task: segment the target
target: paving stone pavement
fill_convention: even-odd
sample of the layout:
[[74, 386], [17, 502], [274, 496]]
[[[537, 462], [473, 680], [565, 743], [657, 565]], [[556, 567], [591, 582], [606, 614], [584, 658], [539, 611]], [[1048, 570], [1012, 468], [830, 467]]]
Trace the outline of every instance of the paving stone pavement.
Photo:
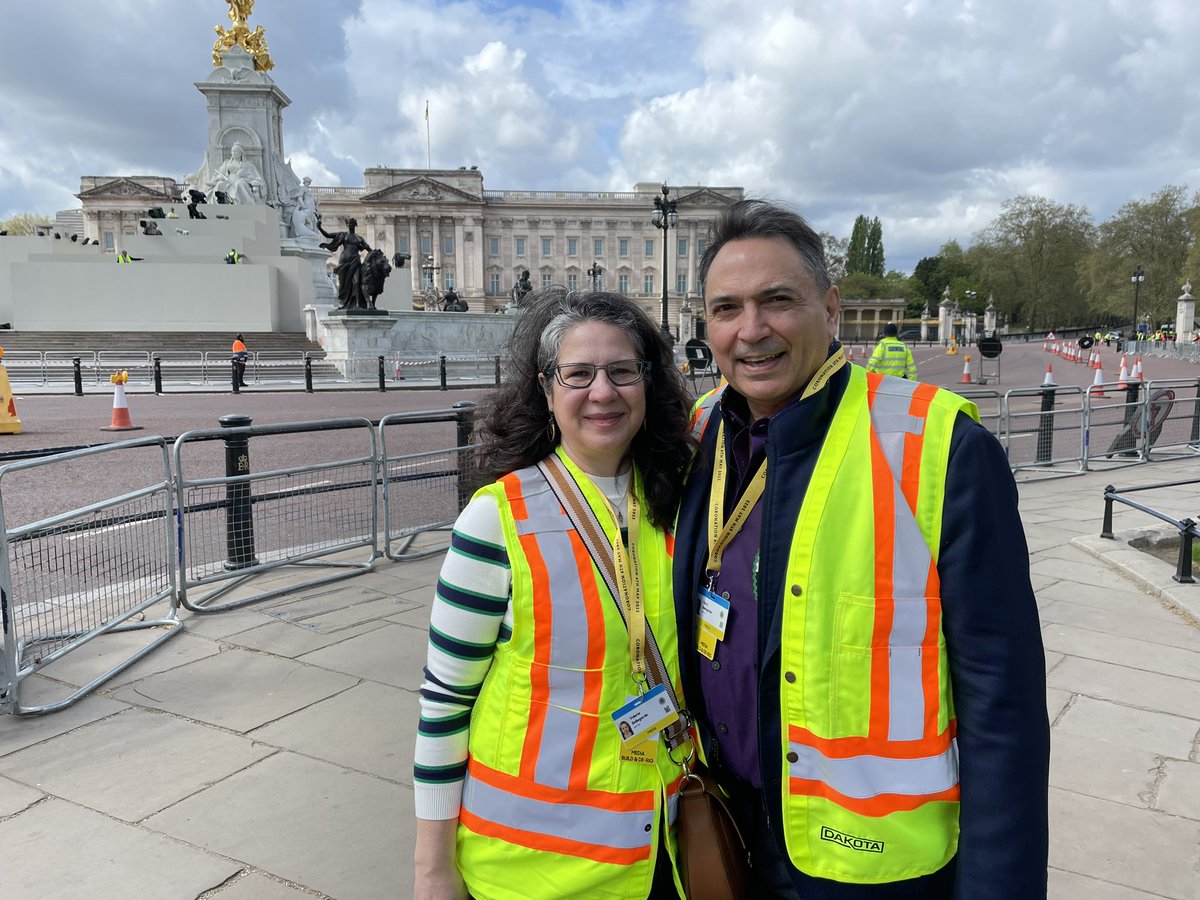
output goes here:
[[[0, 717], [0, 891], [13, 900], [142, 900], [290, 900], [308, 897], [375, 900], [411, 896], [412, 805], [411, 762], [426, 622], [440, 556], [413, 562], [379, 561], [373, 572], [225, 613], [198, 616], [181, 609], [185, 631], [72, 707], [45, 717]], [[1060, 900], [1200, 899], [1200, 585], [1179, 586], [1169, 579], [1174, 567], [1099, 537], [1104, 484], [1134, 485], [1196, 477], [1195, 459], [1052, 480], [1021, 481], [1021, 502], [1047, 651], [1048, 709], [1052, 725], [1050, 897]], [[29, 679], [22, 691], [26, 702], [47, 702], [86, 682], [147, 637], [134, 632], [95, 640]], [[1176, 517], [1200, 512], [1200, 486], [1140, 495]], [[1118, 508], [1113, 526], [1123, 535], [1153, 524], [1144, 513]]]

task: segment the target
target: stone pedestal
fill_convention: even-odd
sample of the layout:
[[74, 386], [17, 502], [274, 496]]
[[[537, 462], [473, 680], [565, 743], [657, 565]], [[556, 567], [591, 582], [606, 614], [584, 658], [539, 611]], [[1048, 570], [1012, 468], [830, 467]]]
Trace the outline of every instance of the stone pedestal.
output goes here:
[[1176, 332], [1176, 342], [1181, 343], [1188, 343], [1192, 341], [1196, 331], [1195, 298], [1190, 294], [1191, 284], [1187, 283], [1183, 287], [1183, 294], [1177, 299]]
[[335, 365], [344, 377], [350, 380], [361, 380], [374, 370], [374, 359], [379, 356], [390, 356], [393, 352], [392, 334], [397, 317], [393, 314], [377, 310], [334, 310], [321, 321], [327, 360]]
[[316, 306], [328, 305], [337, 306], [337, 294], [327, 274], [326, 264], [330, 257], [329, 253], [317, 246], [315, 242], [306, 242], [288, 239], [281, 242], [280, 254], [302, 259], [307, 263], [311, 271], [311, 278], [313, 289], [313, 301]]

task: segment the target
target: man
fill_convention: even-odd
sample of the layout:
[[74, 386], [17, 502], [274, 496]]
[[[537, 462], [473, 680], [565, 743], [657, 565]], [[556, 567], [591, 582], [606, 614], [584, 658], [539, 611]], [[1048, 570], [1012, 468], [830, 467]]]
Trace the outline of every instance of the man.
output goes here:
[[867, 371], [914, 380], [916, 379], [916, 367], [911, 351], [898, 337], [898, 327], [893, 323], [887, 323], [883, 330], [883, 339], [879, 342], [867, 364]]
[[236, 249], [232, 247], [228, 254], [226, 254], [225, 259], [226, 264], [235, 265], [240, 263], [241, 258]]
[[848, 366], [835, 339], [841, 298], [830, 282], [819, 236], [797, 214], [761, 201], [741, 201], [717, 220], [700, 268], [711, 348], [728, 385], [698, 403], [699, 456], [682, 499], [676, 535], [675, 588], [685, 688], [706, 758], [727, 790], [754, 855], [755, 896], [819, 900], [1044, 899], [1046, 888], [1048, 744], [1043, 651], [1014, 484], [1001, 447], [976, 421], [976, 407], [949, 391]]
[[116, 262], [119, 264], [130, 264], [133, 260], [126, 250], [122, 250], [117, 253]]
[[231, 349], [232, 357], [234, 364], [236, 379], [239, 387], [248, 387], [245, 378], [246, 365], [248, 357], [248, 350], [242, 334], [238, 333], [235, 337]]

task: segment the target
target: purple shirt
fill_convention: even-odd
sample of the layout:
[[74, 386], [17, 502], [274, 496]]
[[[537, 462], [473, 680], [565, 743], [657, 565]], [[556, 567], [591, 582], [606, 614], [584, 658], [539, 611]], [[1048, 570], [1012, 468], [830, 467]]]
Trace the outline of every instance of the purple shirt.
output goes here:
[[[730, 601], [730, 608], [725, 637], [717, 646], [713, 661], [699, 658], [700, 684], [706, 708], [724, 767], [755, 787], [761, 787], [757, 721], [759, 665], [757, 591], [757, 575], [763, 503], [759, 500], [739, 532], [723, 552], [721, 569], [714, 581], [713, 590]], [[739, 411], [726, 407], [726, 430], [732, 434], [732, 469], [724, 508], [727, 518], [763, 458], [770, 419], [760, 419], [747, 426]]]

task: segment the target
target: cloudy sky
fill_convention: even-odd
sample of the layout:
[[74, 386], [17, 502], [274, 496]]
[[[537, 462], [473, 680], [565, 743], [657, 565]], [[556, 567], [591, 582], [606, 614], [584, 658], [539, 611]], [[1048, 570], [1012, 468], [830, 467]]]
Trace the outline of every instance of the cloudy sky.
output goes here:
[[[285, 113], [285, 147], [296, 171], [326, 185], [361, 185], [365, 166], [426, 166], [425, 99], [429, 99], [433, 167], [480, 166], [488, 189], [629, 190], [636, 181], [744, 186], [749, 194], [792, 203], [821, 229], [846, 237], [858, 213], [882, 218], [888, 267], [907, 270], [950, 237], [967, 244], [1009, 197], [1030, 192], [1088, 207], [1099, 222], [1123, 203], [1174, 182], [1200, 189], [1200, 5], [1193, 0], [590, 0], [421, 0], [257, 0], [250, 23], [264, 25], [276, 67], [270, 74], [293, 102]], [[178, 177], [198, 167], [207, 140], [204, 100], [192, 84], [208, 75], [214, 24], [227, 24], [224, 0], [0, 0], [0, 218], [23, 211], [48, 213], [75, 206], [80, 175], [155, 174]]]

